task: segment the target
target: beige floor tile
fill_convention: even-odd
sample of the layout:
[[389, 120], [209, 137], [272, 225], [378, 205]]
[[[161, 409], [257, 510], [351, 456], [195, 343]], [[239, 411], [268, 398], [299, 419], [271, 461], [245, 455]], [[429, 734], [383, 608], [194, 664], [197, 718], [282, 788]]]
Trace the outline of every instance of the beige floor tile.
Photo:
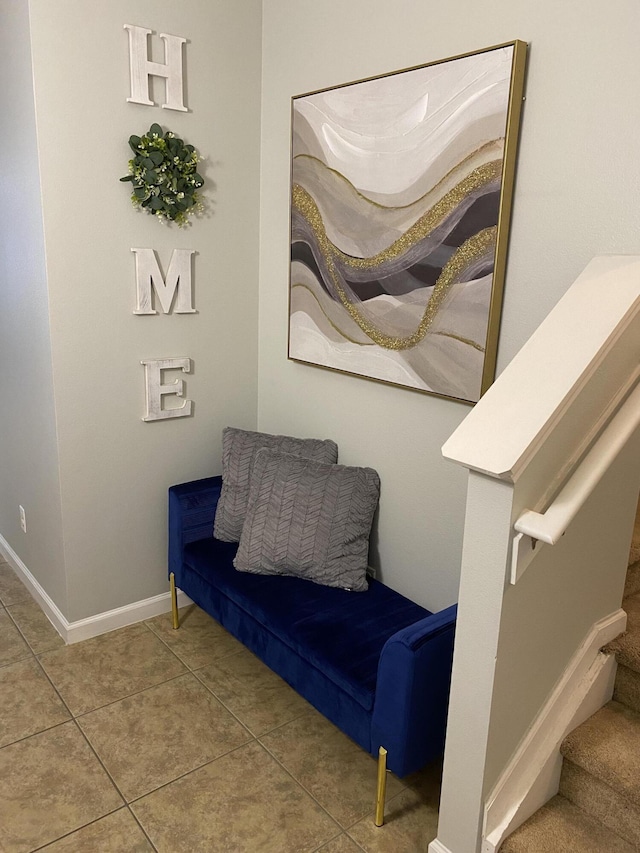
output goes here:
[[15, 573], [9, 564], [0, 562], [0, 600], [5, 606], [27, 600], [32, 600], [30, 593]]
[[19, 631], [4, 608], [0, 612], [0, 666], [12, 663], [32, 656], [32, 653]]
[[5, 853], [28, 853], [109, 813], [122, 805], [122, 800], [81, 733], [74, 722], [68, 722], [47, 731], [0, 749], [0, 849]]
[[309, 853], [335, 836], [338, 827], [329, 817], [256, 742], [252, 742], [134, 803], [132, 808], [159, 853], [275, 853]]
[[362, 849], [345, 833], [342, 834], [317, 850], [317, 853], [362, 853]]
[[7, 607], [8, 612], [18, 626], [20, 631], [35, 654], [66, 645], [36, 601], [31, 598], [28, 600], [14, 604]]
[[249, 729], [257, 737], [296, 718], [310, 709], [309, 704], [277, 675], [248, 650], [244, 650], [204, 669], [198, 670], [196, 674], [215, 694]]
[[0, 668], [0, 747], [37, 733], [70, 719], [70, 715], [53, 688], [35, 658], [31, 657], [25, 660]]
[[146, 838], [135, 819], [127, 809], [123, 808], [101, 819], [42, 849], [42, 853], [153, 853], [153, 847]]
[[[313, 710], [290, 723], [262, 737], [261, 742], [343, 827], [347, 827], [374, 810], [377, 774], [377, 761], [317, 712]], [[389, 773], [387, 784], [387, 796], [392, 797], [400, 792], [405, 785]]]
[[74, 715], [81, 714], [136, 693], [186, 672], [186, 668], [155, 635], [144, 624], [140, 623], [63, 648], [43, 653], [39, 658], [47, 673]]
[[397, 796], [387, 799], [385, 814], [385, 823], [383, 827], [376, 827], [370, 817], [363, 819], [349, 829], [348, 834], [368, 853], [427, 853], [429, 844], [437, 836], [438, 810], [441, 776], [441, 766], [437, 763], [409, 778], [410, 785]]
[[171, 613], [163, 614], [145, 622], [174, 652], [192, 670], [201, 668], [246, 648], [209, 615], [195, 605], [190, 605], [180, 610], [180, 629], [172, 629]]
[[177, 778], [248, 741], [251, 735], [191, 673], [157, 686], [78, 718], [78, 722], [127, 801], [136, 799]]
[[406, 787], [411, 788], [417, 792], [423, 799], [427, 803], [439, 805], [439, 800], [441, 787], [443, 767], [443, 758], [434, 761], [428, 765], [422, 770], [405, 777]]

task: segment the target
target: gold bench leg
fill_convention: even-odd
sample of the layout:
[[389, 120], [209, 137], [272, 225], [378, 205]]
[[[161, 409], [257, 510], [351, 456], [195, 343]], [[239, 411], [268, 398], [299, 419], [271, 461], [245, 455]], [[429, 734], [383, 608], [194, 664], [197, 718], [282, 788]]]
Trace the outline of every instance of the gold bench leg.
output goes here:
[[171, 604], [172, 606], [172, 625], [174, 629], [179, 629], [179, 618], [177, 600], [177, 593], [174, 573], [172, 572], [169, 577], [170, 577]]
[[378, 766], [376, 803], [375, 820], [375, 825], [380, 828], [384, 823], [384, 812], [386, 792], [387, 770], [387, 751], [382, 745], [379, 749]]

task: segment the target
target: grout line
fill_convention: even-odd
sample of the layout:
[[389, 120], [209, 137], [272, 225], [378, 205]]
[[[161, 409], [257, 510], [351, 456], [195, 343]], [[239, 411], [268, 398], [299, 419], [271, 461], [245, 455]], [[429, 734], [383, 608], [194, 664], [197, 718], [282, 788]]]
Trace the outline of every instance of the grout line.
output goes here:
[[[291, 777], [317, 804], [321, 808], [340, 826], [342, 831], [360, 850], [364, 849], [348, 834], [350, 830], [363, 820], [368, 819], [373, 820], [375, 813], [375, 808], [374, 806], [364, 814], [355, 819], [346, 826], [342, 826], [334, 815], [331, 814], [328, 810], [315, 796], [283, 763], [258, 737], [258, 741], [268, 753]], [[396, 795], [386, 798], [386, 807], [388, 810], [389, 805], [412, 787], [408, 784], [404, 783], [404, 780], [394, 777], [398, 781], [404, 785]], [[372, 791], [375, 791], [375, 787], [372, 787]], [[318, 852], [323, 848], [318, 848]]]
[[[105, 771], [123, 800], [125, 805], [130, 809], [131, 805], [144, 797], [202, 768], [216, 760], [237, 750], [257, 739], [242, 721], [232, 712], [227, 707], [190, 669], [177, 675], [130, 694], [124, 696], [93, 709], [75, 715], [65, 702], [49, 674], [44, 669], [43, 665], [40, 660], [36, 658], [40, 666], [67, 710], [71, 715], [71, 719], [64, 722], [74, 722], [78, 729], [82, 734], [102, 767]], [[154, 688], [188, 676], [193, 676], [199, 684], [210, 692], [226, 711], [231, 714], [242, 727], [248, 735], [247, 741], [210, 759], [178, 776], [135, 798], [130, 801], [127, 800], [124, 794], [118, 786], [91, 743], [88, 736], [84, 731], [77, 720], [88, 715], [111, 705], [116, 704], [127, 698], [138, 695]], [[167, 646], [174, 656], [180, 660], [176, 654]], [[147, 626], [154, 636], [159, 636]], [[135, 821], [139, 824], [137, 817]], [[162, 641], [162, 637], [157, 638]], [[135, 814], [132, 813], [135, 819]]]
[[91, 751], [122, 799], [123, 805], [127, 805], [127, 801], [122, 791], [100, 757], [93, 745], [86, 734], [76, 720], [73, 720], [74, 724], [88, 745]]
[[24, 656], [25, 657], [20, 657], [14, 660], [8, 661], [5, 663], [0, 664], [0, 671], [4, 669], [17, 664], [22, 663], [28, 660], [32, 659], [33, 655], [29, 649], [29, 653]]
[[251, 740], [257, 740], [258, 738], [238, 716], [235, 712], [230, 709], [215, 693], [212, 689], [199, 678], [196, 670], [193, 672], [189, 673], [194, 676], [200, 685], [205, 688], [242, 727], [248, 734]]
[[[336, 835], [324, 841], [314, 850], [320, 853], [324, 847], [344, 835], [353, 843], [358, 850], [364, 850], [348, 833], [349, 828], [373, 813], [373, 809], [344, 827], [270, 750], [260, 739], [315, 710], [311, 705], [292, 718], [256, 736], [238, 716], [218, 695], [213, 688], [202, 681], [198, 673], [208, 667], [229, 659], [245, 650], [241, 645], [239, 649], [203, 665], [193, 668], [172, 648], [162, 635], [149, 624], [152, 620], [143, 620], [138, 624], [143, 624], [182, 665], [185, 671], [157, 683], [89, 710], [74, 715], [40, 658], [50, 652], [59, 652], [61, 648], [46, 650], [36, 653], [31, 647], [19, 626], [10, 615], [11, 620], [25, 641], [29, 650], [29, 658], [34, 658], [66, 710], [70, 714], [70, 719], [56, 724], [26, 737], [31, 737], [72, 721], [124, 803], [113, 811], [127, 808], [153, 849], [157, 853], [157, 849], [149, 837], [133, 809], [136, 802], [200, 770], [210, 764], [250, 745], [255, 744], [276, 762], [276, 763], [293, 782], [299, 790], [303, 791], [331, 820], [336, 828]], [[82, 728], [79, 721], [84, 717], [101, 709], [188, 675], [193, 676], [245, 730], [247, 737], [246, 741], [216, 756], [139, 796], [129, 802], [93, 746], [89, 737]], [[88, 826], [114, 812], [108, 813], [84, 825]], [[84, 827], [79, 827], [61, 838], [68, 837]]]
[[116, 699], [110, 700], [94, 708], [76, 713], [72, 714], [74, 720], [78, 720], [84, 717], [119, 703], [125, 700], [142, 694], [150, 690], [170, 683], [181, 678], [184, 678], [191, 674], [190, 672], [182, 672], [165, 680], [151, 684], [134, 692], [125, 694]]
[[129, 803], [127, 803], [126, 807], [129, 813], [132, 817], [148, 841], [152, 849], [156, 853], [158, 853], [158, 849], [153, 842], [150, 837], [146, 830], [140, 821], [131, 808]]
[[[16, 743], [46, 731], [73, 720], [73, 716], [67, 704], [64, 700], [44, 669], [37, 656], [34, 653], [31, 658], [24, 658], [13, 663], [21, 663], [33, 659], [38, 667], [38, 671], [42, 674], [49, 683], [55, 694], [62, 704], [64, 708], [69, 715], [69, 719], [55, 723], [29, 735], [10, 743]], [[6, 747], [11, 744], [5, 744]], [[7, 663], [7, 666], [12, 665]]]
[[[195, 667], [190, 666], [189, 663], [180, 656], [179, 652], [172, 647], [162, 634], [156, 631], [151, 624], [147, 624], [152, 620], [148, 620], [143, 623], [150, 630], [153, 635], [163, 643], [182, 664], [188, 668], [191, 673], [209, 666], [214, 665], [219, 661], [225, 660], [231, 657], [241, 653], [247, 649], [243, 646], [237, 650], [230, 652], [214, 660]], [[234, 637], [219, 624], [212, 619], [213, 623], [219, 625], [230, 637]], [[175, 630], [181, 630], [181, 627]]]
[[53, 724], [24, 736], [17, 739], [0, 747], [0, 752], [13, 746], [27, 741], [61, 726], [74, 722], [75, 721], [71, 718]]
[[[80, 733], [109, 779], [122, 799], [124, 805], [128, 805], [126, 798], [91, 743], [88, 737], [78, 722], [75, 716], [51, 678], [44, 668], [40, 660], [36, 657], [36, 661], [58, 697], [65, 708], [70, 715], [70, 719], [44, 729], [41, 731], [48, 731], [59, 726], [72, 722]], [[19, 740], [25, 740], [43, 732], [38, 732]], [[16, 740], [14, 743], [20, 742]]]
[[[50, 840], [44, 845], [34, 849], [33, 853], [46, 847], [74, 833], [127, 806], [127, 802], [115, 781], [103, 763], [90, 742], [75, 719], [71, 718], [41, 731], [33, 734], [7, 745], [10, 746], [27, 740], [37, 736], [43, 733], [65, 725], [72, 724], [80, 734], [88, 745], [91, 752], [103, 770], [121, 798], [123, 802], [117, 808], [107, 812], [94, 820], [73, 829], [71, 832]], [[61, 696], [61, 700], [69, 712], [70, 712]], [[56, 690], [55, 685], [51, 684]]]
[[[251, 744], [255, 744], [270, 756], [291, 779], [295, 785], [304, 791], [316, 804], [333, 822], [339, 830], [335, 836], [322, 842], [324, 846], [342, 834], [346, 834], [347, 830], [341, 826], [334, 816], [318, 801], [298, 779], [262, 744], [258, 738], [251, 736], [250, 740], [233, 748], [222, 754], [194, 768], [167, 782], [131, 801], [126, 805], [133, 806], [139, 801], [176, 782], [185, 778], [220, 759], [228, 756], [247, 747]], [[317, 850], [322, 848], [314, 848]]]
[[198, 673], [207, 667], [205, 666], [191, 672], [198, 680], [216, 699], [250, 734], [253, 739], [257, 740], [291, 723], [310, 712], [315, 710], [311, 705], [300, 713], [288, 720], [258, 734], [254, 734], [249, 727], [215, 691], [213, 687], [207, 684], [199, 677]]
[[[65, 705], [74, 720], [121, 701], [144, 692], [149, 689], [168, 683], [176, 679], [193, 673], [179, 657], [172, 652], [174, 656], [185, 668], [185, 670], [177, 674], [148, 685], [148, 686], [123, 695], [92, 708], [74, 713], [64, 700], [60, 692], [53, 681], [53, 676], [49, 675], [44, 664], [40, 658], [48, 655], [53, 652], [61, 652], [65, 649], [78, 647], [82, 642], [86, 642], [96, 638], [88, 638], [88, 640], [69, 646], [65, 646], [40, 652], [34, 655], [47, 677]], [[155, 636], [155, 632], [150, 632]]]
[[[363, 847], [350, 835], [349, 830], [345, 830], [345, 835], [352, 843], [356, 847], [358, 851], [363, 851], [363, 853], [368, 853], [368, 851]], [[383, 828], [377, 828], [381, 830]]]
[[[317, 799], [313, 794], [286, 766], [269, 748], [266, 744], [262, 743], [261, 738], [266, 737], [275, 731], [289, 724], [285, 723], [259, 736], [258, 740], [267, 751], [292, 777], [329, 815], [337, 822], [337, 820]], [[393, 774], [393, 778], [401, 785], [400, 789], [395, 795], [391, 796], [387, 795], [386, 804], [388, 805], [412, 787], [404, 780], [398, 777]], [[342, 829], [346, 833], [358, 823], [368, 817], [373, 818], [376, 809], [374, 804], [369, 811], [354, 820]], [[323, 716], [318, 710], [310, 706], [310, 710]], [[375, 795], [375, 785], [372, 785], [372, 790]], [[365, 750], [359, 747], [364, 754], [368, 755]], [[305, 715], [310, 711], [304, 711]], [[373, 756], [369, 756], [375, 761]], [[300, 720], [300, 717], [295, 718]]]
[[131, 807], [145, 798], [152, 795], [161, 790], [197, 772], [207, 766], [215, 762], [219, 759], [230, 755], [246, 747], [253, 742], [256, 742], [256, 739], [252, 737], [251, 739], [230, 749], [214, 758], [208, 760], [196, 767], [190, 769], [178, 776], [170, 780], [159, 785], [151, 791], [144, 793], [128, 802], [127, 805]]
[[39, 853], [39, 851], [46, 851], [46, 849], [62, 840], [72, 837], [76, 833], [84, 829], [117, 812], [122, 810], [125, 807], [121, 806], [116, 809], [105, 814], [94, 820], [88, 822], [88, 823], [76, 828], [50, 841], [46, 842], [46, 844], [31, 850], [30, 853]]
[[[320, 846], [313, 849], [310, 853], [322, 853], [329, 845], [338, 840], [343, 836], [348, 837], [344, 829], [343, 831], [330, 839], [323, 841]], [[358, 850], [362, 850], [362, 848], [354, 842]]]
[[[65, 647], [66, 645], [61, 646], [58, 644], [49, 648], [44, 648], [37, 651], [33, 646], [25, 633], [22, 629], [17, 619], [10, 610], [12, 608], [26, 602], [17, 602], [6, 606], [6, 610], [9, 616], [18, 630], [34, 656]], [[52, 626], [51, 627], [58, 639], [62, 639]], [[42, 613], [44, 612], [39, 608]], [[31, 601], [35, 601], [33, 598]], [[38, 607], [37, 602], [35, 602]]]
[[3, 605], [6, 613], [27, 646], [28, 650], [32, 656], [35, 656], [35, 653], [20, 626], [11, 612], [9, 608], [14, 605]]
[[[317, 798], [283, 763], [260, 739], [256, 739], [260, 745], [300, 788], [305, 791], [308, 795], [332, 820], [340, 829], [342, 833], [346, 832], [346, 828], [341, 825], [335, 816], [331, 814], [328, 810]], [[373, 814], [373, 809], [371, 813]]]
[[64, 698], [37, 655], [34, 655], [41, 671], [50, 684], [56, 694], [69, 714], [71, 720], [75, 720], [74, 714]]
[[139, 795], [127, 802], [127, 805], [132, 806], [149, 796], [153, 795], [158, 791], [169, 786], [174, 783], [214, 763], [218, 760], [228, 756], [256, 741], [252, 738], [251, 739], [229, 749], [212, 758], [206, 760], [196, 766], [191, 768], [178, 776], [158, 785], [151, 790]]
[[182, 665], [186, 667], [189, 672], [193, 671], [189, 665], [167, 641], [161, 633], [155, 630], [153, 626], [150, 624], [152, 620], [145, 620], [142, 624], [147, 628], [154, 637], [160, 641], [163, 645]]
[[[36, 657], [38, 664], [71, 717], [70, 719], [49, 727], [42, 731], [46, 731], [68, 723], [73, 723], [84, 739], [87, 743], [91, 751], [111, 782], [123, 801], [116, 811], [126, 807], [129, 811], [151, 845], [154, 851], [158, 851], [153, 843], [131, 807], [132, 804], [186, 776], [231, 753], [256, 740], [256, 738], [238, 718], [233, 715], [236, 720], [240, 723], [245, 730], [248, 736], [248, 740], [243, 743], [212, 758], [178, 776], [135, 798], [129, 801], [127, 799], [91, 742], [89, 738], [80, 725], [78, 721], [78, 717], [82, 717], [108, 706], [116, 703], [129, 696], [123, 697], [93, 710], [74, 716], [49, 675], [44, 668], [42, 664]], [[137, 693], [129, 695], [137, 695], [162, 684], [166, 684], [179, 678], [191, 676], [195, 677], [193, 672], [187, 671], [157, 684], [136, 692]], [[25, 740], [42, 732], [37, 732], [19, 740]], [[75, 832], [85, 827], [79, 827], [66, 835], [71, 835]], [[199, 684], [208, 689], [200, 680], [196, 678]], [[60, 839], [54, 839], [54, 840], [46, 843], [51, 844]], [[91, 821], [87, 826], [97, 821]], [[226, 711], [228, 709], [221, 703]], [[103, 815], [100, 817], [105, 817], [108, 815]], [[68, 836], [59, 836], [62, 838]], [[213, 696], [219, 701], [217, 697]]]
[[[28, 589], [24, 598], [20, 597], [19, 599], [7, 602], [0, 597], [0, 604], [6, 608], [11, 607], [15, 605], [27, 603], [31, 602], [35, 600], [30, 594]], [[2, 567], [0, 564], [0, 570]]]
[[363, 847], [349, 834], [348, 830], [343, 830], [342, 834], [337, 836], [324, 844], [323, 847], [318, 848], [312, 853], [321, 853], [330, 844], [337, 839], [341, 838], [343, 836], [351, 842], [354, 847], [356, 851], [362, 851], [362, 853], [371, 853], [367, 849]]

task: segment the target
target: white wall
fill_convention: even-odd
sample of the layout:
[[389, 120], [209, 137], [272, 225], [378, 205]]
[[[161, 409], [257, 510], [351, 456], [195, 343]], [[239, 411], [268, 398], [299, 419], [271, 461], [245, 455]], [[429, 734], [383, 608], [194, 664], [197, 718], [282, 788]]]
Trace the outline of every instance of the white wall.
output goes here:
[[287, 330], [290, 96], [475, 50], [518, 38], [530, 43], [527, 95], [523, 119], [497, 371], [501, 371], [592, 257], [601, 252], [637, 252], [640, 248], [640, 207], [637, 202], [640, 168], [635, 142], [640, 121], [640, 102], [635, 95], [640, 78], [637, 56], [640, 8], [634, 0], [620, 0], [613, 9], [596, 1], [558, 3], [546, 0], [534, 5], [495, 0], [479, 5], [457, 0], [441, 5], [411, 1], [353, 0], [347, 4], [336, 0], [264, 0], [261, 210], [259, 424], [265, 430], [333, 437], [339, 444], [341, 462], [375, 466], [381, 474], [382, 490], [376, 545], [383, 579], [435, 610], [457, 599], [466, 482], [459, 469], [441, 459], [439, 448], [468, 412], [467, 406], [287, 361]]
[[[62, 542], [60, 493], [49, 328], [49, 307], [47, 290], [29, 34], [28, 0], [3, 0], [0, 33], [0, 110], [2, 117], [0, 172], [2, 199], [0, 206], [0, 474], [0, 535], [7, 546], [20, 555], [38, 581], [49, 590], [61, 608], [65, 608], [67, 595]], [[18, 509], [19, 504], [27, 511], [27, 536], [20, 529]]]
[[[25, 0], [4, 0], [2, 71], [17, 75], [21, 98], [4, 86], [3, 137], [10, 143], [2, 166], [9, 175], [25, 174], [10, 215], [2, 210], [2, 358], [13, 370], [1, 374], [3, 398], [16, 404], [3, 412], [0, 531], [71, 621], [161, 592], [165, 587], [165, 489], [169, 483], [220, 471], [220, 430], [226, 423], [337, 439], [343, 462], [376, 466], [382, 476], [382, 501], [374, 548], [383, 579], [436, 610], [457, 598], [466, 480], [463, 472], [441, 458], [440, 447], [469, 410], [468, 406], [286, 361], [287, 324], [290, 96], [519, 38], [531, 44], [498, 365], [501, 370], [595, 253], [639, 251], [640, 213], [636, 196], [640, 167], [634, 143], [640, 116], [635, 45], [640, 13], [635, 0], [618, 0], [614, 14], [595, 0], [557, 4], [544, 0], [534, 7], [497, 0], [478, 7], [458, 0], [437, 6], [413, 1], [246, 0], [241, 4], [195, 0], [183, 5], [163, 0], [118, 0], [96, 7], [73, 0], [30, 0], [51, 321], [51, 353], [48, 343], [42, 230], [38, 224]], [[215, 185], [210, 216], [183, 232], [164, 228], [128, 206], [127, 188], [116, 179], [126, 171], [127, 137], [154, 121], [176, 129], [208, 156], [206, 175]], [[189, 114], [129, 104], [126, 22], [187, 36], [186, 80]], [[196, 248], [195, 285], [197, 316], [133, 317], [134, 265], [131, 246], [155, 247], [165, 265], [173, 247]], [[190, 355], [196, 371], [186, 381], [196, 409], [193, 419], [143, 425], [144, 387], [140, 358]], [[17, 503], [24, 504], [31, 524], [25, 537], [17, 524]], [[256, 342], [259, 226], [260, 331]], [[6, 247], [28, 245], [18, 260]]]
[[[68, 602], [61, 600], [55, 587], [43, 584], [70, 622], [166, 591], [166, 490], [169, 484], [220, 472], [220, 431], [228, 422], [250, 427], [256, 424], [258, 177], [259, 161], [261, 12], [258, 0], [237, 5], [220, 1], [117, 0], [97, 6], [76, 0], [31, 0], [32, 42], [49, 294], [53, 382], [58, 423], [58, 444]], [[127, 172], [128, 136], [145, 132], [153, 121], [182, 135], [208, 159], [202, 165], [210, 199], [209, 214], [184, 230], [163, 226], [143, 212], [135, 212], [129, 201], [130, 186], [117, 180]], [[185, 37], [187, 113], [126, 103], [129, 92], [127, 23]], [[173, 248], [195, 248], [195, 315], [135, 316], [135, 272], [131, 247], [154, 247], [166, 269]], [[194, 400], [194, 417], [143, 424], [145, 392], [142, 358], [190, 356], [195, 371], [186, 378], [188, 396]], [[30, 565], [26, 542], [44, 542], [45, 531], [35, 517], [19, 554]], [[16, 482], [8, 482], [4, 500], [10, 507], [22, 497]], [[22, 437], [14, 430], [6, 453], [22, 448]], [[163, 62], [162, 42], [155, 37], [152, 59]], [[164, 84], [158, 80], [156, 100], [162, 97]], [[24, 429], [33, 429], [30, 411]]]

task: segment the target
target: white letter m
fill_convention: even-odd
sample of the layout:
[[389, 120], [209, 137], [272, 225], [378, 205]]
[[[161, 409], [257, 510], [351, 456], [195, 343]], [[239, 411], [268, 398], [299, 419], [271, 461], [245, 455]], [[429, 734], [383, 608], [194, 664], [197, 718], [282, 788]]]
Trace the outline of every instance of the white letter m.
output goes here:
[[136, 281], [137, 303], [134, 313], [140, 315], [157, 314], [152, 301], [152, 288], [156, 293], [164, 314], [170, 313], [172, 304], [175, 296], [175, 313], [195, 313], [192, 303], [191, 268], [191, 257], [196, 250], [174, 248], [165, 280], [163, 276], [154, 250], [146, 248], [132, 248], [136, 261]]

